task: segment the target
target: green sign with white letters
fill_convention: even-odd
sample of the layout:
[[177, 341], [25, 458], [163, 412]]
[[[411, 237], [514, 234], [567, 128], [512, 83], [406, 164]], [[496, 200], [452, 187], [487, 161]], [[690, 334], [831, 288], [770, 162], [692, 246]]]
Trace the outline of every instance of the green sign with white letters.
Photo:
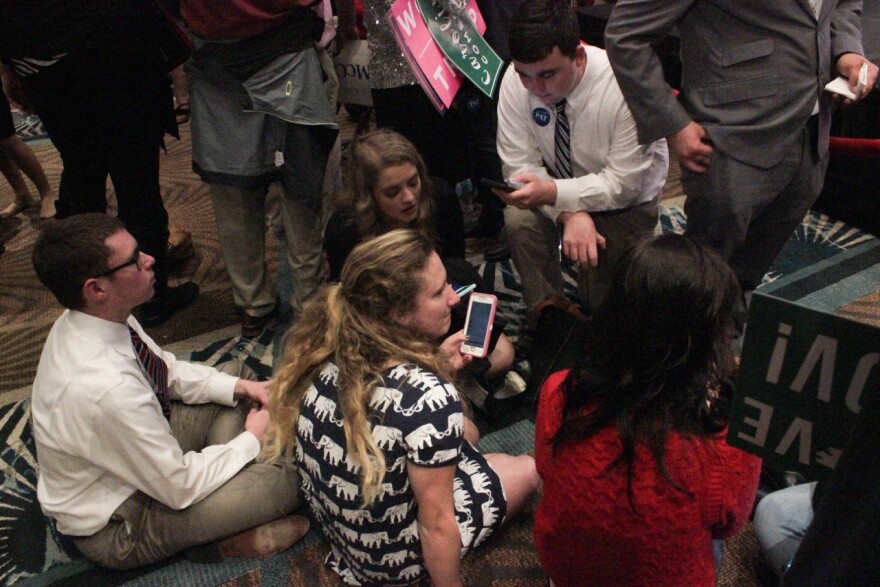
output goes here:
[[503, 65], [503, 61], [488, 44], [477, 30], [472, 21], [463, 10], [457, 10], [454, 6], [444, 7], [440, 5], [440, 0], [416, 0], [419, 9], [428, 26], [429, 31], [445, 56], [458, 70], [488, 97], [492, 98], [498, 83]]
[[880, 385], [880, 329], [756, 292], [751, 301], [742, 358], [730, 420], [728, 443], [763, 457], [767, 463], [782, 469], [801, 472], [811, 481], [829, 476], [849, 438], [868, 393], [877, 393]]

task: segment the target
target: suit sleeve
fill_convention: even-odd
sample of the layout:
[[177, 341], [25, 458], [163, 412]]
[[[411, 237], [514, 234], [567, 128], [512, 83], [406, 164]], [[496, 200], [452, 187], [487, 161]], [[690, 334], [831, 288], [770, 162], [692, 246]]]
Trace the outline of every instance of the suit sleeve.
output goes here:
[[678, 101], [669, 85], [665, 81], [661, 64], [653, 45], [664, 38], [697, 0], [619, 0], [613, 10], [605, 32], [606, 49], [614, 74], [637, 124], [639, 143], [646, 144], [668, 136], [682, 129], [692, 120]]
[[[845, 53], [856, 53], [864, 56], [860, 22], [863, 0], [841, 0], [836, 3], [831, 22], [832, 67], [836, 64], [837, 57]], [[836, 70], [832, 75], [836, 75]]]

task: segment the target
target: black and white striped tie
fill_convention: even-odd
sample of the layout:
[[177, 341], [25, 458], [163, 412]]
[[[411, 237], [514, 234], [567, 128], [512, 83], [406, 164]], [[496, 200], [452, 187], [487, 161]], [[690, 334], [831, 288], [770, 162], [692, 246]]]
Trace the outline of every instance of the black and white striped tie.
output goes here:
[[555, 137], [554, 141], [555, 145], [555, 173], [557, 179], [564, 179], [573, 177], [571, 164], [570, 145], [570, 128], [565, 109], [567, 103], [565, 99], [556, 104], [556, 116]]

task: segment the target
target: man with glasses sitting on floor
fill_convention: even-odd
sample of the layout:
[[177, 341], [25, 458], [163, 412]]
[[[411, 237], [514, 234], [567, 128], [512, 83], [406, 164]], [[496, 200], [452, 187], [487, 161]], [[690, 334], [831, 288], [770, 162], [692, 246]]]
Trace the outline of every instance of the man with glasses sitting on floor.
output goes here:
[[154, 259], [140, 250], [136, 241], [118, 219], [101, 214], [81, 214], [50, 224], [37, 239], [32, 259], [38, 277], [66, 309], [48, 334], [33, 386], [32, 418], [40, 471], [37, 492], [43, 510], [89, 559], [109, 568], [133, 568], [158, 561], [190, 547], [220, 540], [215, 549], [197, 551], [200, 555], [263, 556], [288, 548], [308, 530], [308, 522], [300, 516], [286, 516], [298, 506], [298, 478], [292, 465], [251, 464], [259, 452], [268, 422], [267, 400], [268, 382], [249, 381], [206, 366], [176, 360], [173, 354], [161, 350], [130, 313], [154, 295]]

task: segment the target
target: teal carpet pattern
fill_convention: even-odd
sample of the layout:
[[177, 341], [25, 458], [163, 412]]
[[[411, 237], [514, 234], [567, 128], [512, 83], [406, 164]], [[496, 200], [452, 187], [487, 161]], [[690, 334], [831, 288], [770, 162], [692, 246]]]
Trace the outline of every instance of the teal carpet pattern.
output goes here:
[[[0, 585], [84, 585], [306, 585], [291, 577], [293, 560], [308, 553], [308, 562], [321, 568], [314, 547], [322, 541], [319, 532], [313, 529], [306, 539], [289, 551], [263, 560], [232, 559], [216, 565], [195, 564], [179, 558], [133, 572], [112, 572], [94, 568], [79, 555], [68, 538], [58, 535], [51, 521], [42, 514], [36, 499], [37, 462], [30, 422], [29, 399], [0, 406], [0, 485], [3, 494], [0, 503]], [[832, 312], [880, 290], [880, 239], [819, 214], [810, 212], [771, 268], [762, 287], [765, 292]], [[243, 361], [264, 378], [271, 377], [273, 333], [270, 329], [254, 340], [228, 335], [229, 329], [224, 330], [225, 335], [177, 353], [182, 358], [214, 365], [230, 359]], [[499, 312], [508, 322], [507, 334], [517, 341], [525, 321], [518, 276], [509, 260], [499, 263], [484, 263], [479, 270], [499, 298]], [[534, 427], [528, 420], [522, 420], [486, 436], [481, 442], [482, 450], [522, 453], [533, 449]], [[492, 557], [504, 559], [498, 552], [508, 552], [512, 561], [528, 557], [529, 543], [520, 541], [512, 546], [498, 537], [498, 551], [473, 560], [469, 565], [492, 565]], [[677, 208], [664, 208], [657, 230], [680, 233], [686, 224], [683, 212]], [[529, 565], [518, 575], [509, 566], [492, 570], [492, 576], [528, 576], [532, 582], [508, 584], [542, 584], [540, 575]], [[574, 279], [570, 270], [566, 283], [573, 293]], [[528, 521], [516, 536], [529, 536]], [[465, 576], [485, 576], [473, 568]]]
[[48, 143], [50, 142], [49, 138], [41, 121], [37, 116], [24, 113], [13, 109], [12, 114], [16, 132], [25, 142], [29, 143], [32, 147]]

